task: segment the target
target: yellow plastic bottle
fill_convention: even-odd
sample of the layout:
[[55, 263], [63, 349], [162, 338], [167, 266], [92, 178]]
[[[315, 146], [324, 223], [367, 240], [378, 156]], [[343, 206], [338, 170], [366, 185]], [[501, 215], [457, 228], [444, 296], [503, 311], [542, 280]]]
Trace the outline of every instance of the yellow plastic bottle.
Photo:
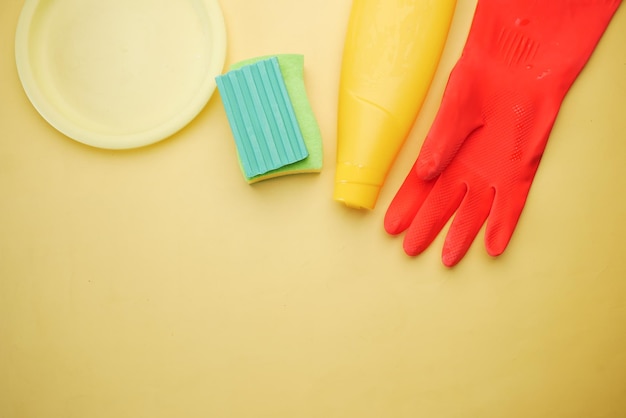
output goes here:
[[354, 0], [352, 6], [344, 48], [339, 91], [337, 153], [334, 199], [343, 202], [349, 207], [373, 209], [386, 176], [406, 138], [425, 98], [439, 62], [446, 40], [456, 5], [456, 0]]

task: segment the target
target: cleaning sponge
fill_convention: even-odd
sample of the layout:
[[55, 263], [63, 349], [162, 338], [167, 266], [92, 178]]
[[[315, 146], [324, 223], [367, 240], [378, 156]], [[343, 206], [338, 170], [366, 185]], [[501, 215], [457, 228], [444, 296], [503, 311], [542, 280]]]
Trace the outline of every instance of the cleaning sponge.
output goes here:
[[[323, 164], [323, 150], [321, 133], [307, 97], [303, 77], [304, 60], [302, 55], [294, 54], [284, 54], [274, 56], [254, 58], [240, 62], [232, 66], [229, 72], [216, 78], [235, 140], [244, 177], [250, 184], [270, 178], [291, 174], [320, 172]], [[260, 75], [265, 71], [265, 80], [275, 77], [273, 86], [264, 84]], [[267, 106], [271, 101], [275, 101], [275, 106]], [[288, 150], [293, 150], [294, 154], [289, 154]], [[282, 95], [283, 88], [287, 92]], [[267, 130], [267, 126], [275, 128]], [[253, 96], [256, 102], [251, 102]]]

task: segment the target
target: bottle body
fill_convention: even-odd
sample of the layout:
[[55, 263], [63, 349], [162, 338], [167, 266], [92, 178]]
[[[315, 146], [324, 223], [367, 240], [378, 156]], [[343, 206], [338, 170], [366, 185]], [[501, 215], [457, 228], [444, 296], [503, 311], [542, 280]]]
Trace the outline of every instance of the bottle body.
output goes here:
[[334, 199], [354, 208], [374, 208], [379, 192], [390, 169], [412, 126], [427, 93], [443, 50], [456, 4], [456, 0], [354, 0], [350, 16], [344, 47], [339, 90], [337, 152]]

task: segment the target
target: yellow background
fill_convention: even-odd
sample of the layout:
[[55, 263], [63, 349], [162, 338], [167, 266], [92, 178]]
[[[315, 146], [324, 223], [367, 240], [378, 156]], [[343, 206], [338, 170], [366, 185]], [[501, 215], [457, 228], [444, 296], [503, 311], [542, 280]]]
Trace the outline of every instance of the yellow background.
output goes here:
[[619, 10], [590, 62], [566, 98], [514, 238], [504, 256], [493, 260], [483, 250], [482, 233], [464, 260], [453, 270], [440, 265], [442, 235], [421, 257], [409, 258], [402, 253], [401, 238], [387, 236], [382, 227], [383, 213], [411, 165], [437, 108], [448, 74], [462, 48], [476, 1], [460, 0], [442, 62], [422, 112], [372, 213], [352, 211], [331, 200], [334, 170], [337, 90], [343, 39], [351, 1], [221, 0], [228, 31], [227, 65], [244, 59], [274, 53], [302, 53], [305, 57], [305, 83], [325, 141], [325, 167], [322, 173], [270, 180], [250, 187], [242, 179], [224, 110], [218, 94], [188, 127], [160, 144], [122, 152], [93, 149], [62, 136], [40, 117], [25, 96], [15, 70], [13, 40], [22, 0], [0, 0], [0, 418], [198, 417], [411, 417], [595, 417], [626, 417], [626, 66], [626, 6]]

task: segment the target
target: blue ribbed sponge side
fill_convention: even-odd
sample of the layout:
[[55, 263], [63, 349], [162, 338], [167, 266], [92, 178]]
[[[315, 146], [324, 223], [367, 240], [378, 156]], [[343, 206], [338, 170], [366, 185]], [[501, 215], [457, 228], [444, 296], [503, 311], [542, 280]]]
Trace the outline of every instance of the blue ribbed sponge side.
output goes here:
[[271, 57], [216, 77], [217, 84], [234, 138], [241, 163], [246, 176], [252, 177], [304, 159], [309, 155], [282, 76], [277, 58]]

